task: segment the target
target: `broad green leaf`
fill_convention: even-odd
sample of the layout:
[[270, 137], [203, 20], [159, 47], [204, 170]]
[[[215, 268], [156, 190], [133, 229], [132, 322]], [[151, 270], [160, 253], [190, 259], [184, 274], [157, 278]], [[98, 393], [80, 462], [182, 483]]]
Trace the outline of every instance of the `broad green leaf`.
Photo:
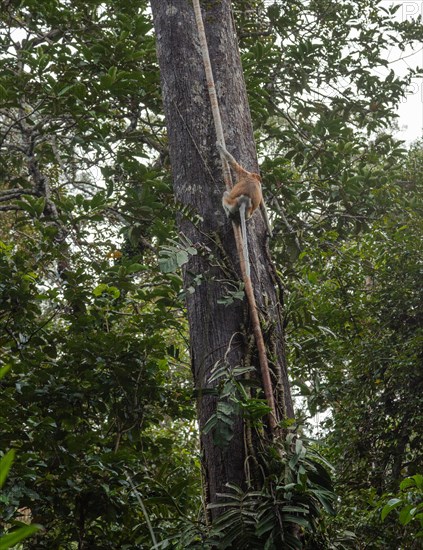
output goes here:
[[400, 485], [400, 489], [403, 490], [414, 487], [421, 489], [423, 489], [423, 475], [417, 474], [415, 475], [407, 478], [402, 481]]
[[381, 516], [382, 522], [390, 512], [394, 509], [401, 505], [403, 502], [401, 499], [397, 498], [393, 498], [388, 501], [388, 502], [383, 508], [381, 512]]
[[2, 367], [0, 369], [0, 380], [4, 377], [11, 368], [11, 366], [13, 365], [9, 364]]
[[15, 450], [11, 448], [0, 460], [0, 489], [4, 484], [11, 466], [14, 460], [15, 454]]
[[0, 550], [6, 550], [13, 547], [20, 542], [26, 539], [38, 531], [42, 529], [41, 526], [34, 524], [31, 525], [23, 526], [12, 532], [2, 536], [0, 536]]

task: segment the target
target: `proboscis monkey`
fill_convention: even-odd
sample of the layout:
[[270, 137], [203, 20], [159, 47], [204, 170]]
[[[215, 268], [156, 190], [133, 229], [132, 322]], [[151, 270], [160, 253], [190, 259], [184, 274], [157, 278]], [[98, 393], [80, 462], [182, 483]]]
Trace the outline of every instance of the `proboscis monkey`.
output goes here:
[[[222, 205], [228, 217], [234, 217], [239, 211], [243, 243], [243, 248], [246, 274], [250, 278], [250, 266], [247, 239], [246, 222], [263, 201], [261, 185], [261, 179], [259, 175], [245, 170], [221, 144], [217, 142], [217, 147], [222, 157], [225, 158], [236, 175], [237, 181], [231, 191], [225, 191], [222, 198]], [[270, 235], [271, 231], [267, 215], [265, 215], [265, 221]]]

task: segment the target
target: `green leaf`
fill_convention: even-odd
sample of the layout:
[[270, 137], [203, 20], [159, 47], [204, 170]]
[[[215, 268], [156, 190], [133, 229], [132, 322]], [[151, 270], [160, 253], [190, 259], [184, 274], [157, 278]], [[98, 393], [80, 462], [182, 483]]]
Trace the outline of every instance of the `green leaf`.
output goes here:
[[112, 86], [115, 81], [115, 78], [112, 76], [108, 74], [104, 74], [100, 76], [100, 85], [103, 90], [109, 90]]
[[399, 520], [401, 524], [405, 526], [406, 525], [412, 521], [417, 510], [417, 509], [414, 505], [410, 504], [408, 505], [407, 505], [400, 511], [399, 516]]
[[299, 525], [303, 527], [307, 530], [310, 529], [310, 522], [306, 519], [302, 517], [296, 516], [292, 516], [288, 514], [282, 514], [282, 517], [283, 521]]
[[416, 475], [406, 478], [401, 482], [400, 487], [401, 490], [405, 490], [409, 488], [414, 487], [421, 489], [423, 488], [423, 475], [417, 474]]
[[0, 550], [5, 550], [11, 548], [23, 540], [29, 537], [38, 531], [42, 529], [41, 525], [34, 524], [21, 527], [11, 533], [9, 533], [0, 537]]
[[113, 80], [114, 81], [116, 80], [117, 72], [117, 67], [114, 66], [109, 69], [108, 73]]
[[65, 86], [58, 92], [57, 97], [60, 97], [64, 95], [69, 91], [73, 89], [75, 85], [73, 83]]
[[0, 380], [2, 379], [11, 368], [11, 366], [13, 365], [9, 364], [2, 367], [0, 369]]
[[181, 250], [177, 252], [176, 257], [178, 267], [180, 267], [187, 263], [189, 259], [189, 257], [188, 253], [184, 250]]
[[14, 460], [15, 454], [15, 450], [11, 448], [6, 455], [1, 458], [0, 463], [0, 488], [3, 486], [11, 466]]
[[45, 205], [46, 203], [45, 198], [41, 197], [37, 198], [33, 197], [34, 196], [27, 195], [24, 200], [17, 200], [16, 203], [22, 209], [35, 217], [40, 217], [43, 213], [45, 209]]
[[265, 520], [260, 522], [257, 526], [255, 533], [257, 537], [261, 537], [266, 533], [270, 531], [274, 528], [275, 522], [275, 518], [273, 514], [270, 514], [270, 517], [266, 518]]
[[203, 432], [204, 434], [208, 434], [212, 428], [213, 429], [216, 426], [218, 421], [216, 415], [212, 415], [207, 421], [204, 426], [203, 428]]
[[383, 522], [385, 518], [391, 511], [399, 506], [403, 503], [402, 499], [397, 498], [393, 498], [388, 501], [388, 502], [383, 508], [381, 512], [381, 518]]
[[93, 293], [95, 296], [99, 296], [103, 293], [108, 291], [109, 288], [107, 284], [103, 283], [101, 284], [100, 284], [96, 287], [93, 289]]
[[72, 91], [73, 93], [78, 99], [83, 100], [86, 98], [87, 92], [87, 88], [84, 83], [78, 82], [73, 86]]
[[8, 96], [7, 91], [0, 83], [0, 100], [5, 100], [7, 97]]
[[176, 272], [178, 268], [178, 264], [175, 256], [170, 256], [165, 258], [163, 257], [159, 258], [158, 262], [159, 264], [160, 271], [163, 273], [172, 273]]
[[138, 263], [132, 263], [127, 269], [127, 271], [129, 274], [134, 273], [147, 269], [146, 266], [143, 265]]

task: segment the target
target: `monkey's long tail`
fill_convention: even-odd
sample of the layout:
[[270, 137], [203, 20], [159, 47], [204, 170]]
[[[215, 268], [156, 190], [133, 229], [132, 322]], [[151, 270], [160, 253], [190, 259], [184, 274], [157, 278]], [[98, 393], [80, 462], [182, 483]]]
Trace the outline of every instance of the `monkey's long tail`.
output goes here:
[[244, 195], [243, 195], [238, 198], [239, 210], [241, 225], [243, 253], [245, 265], [245, 272], [247, 277], [250, 278], [250, 262], [249, 257], [248, 242], [246, 224], [246, 209], [251, 207], [251, 199]]

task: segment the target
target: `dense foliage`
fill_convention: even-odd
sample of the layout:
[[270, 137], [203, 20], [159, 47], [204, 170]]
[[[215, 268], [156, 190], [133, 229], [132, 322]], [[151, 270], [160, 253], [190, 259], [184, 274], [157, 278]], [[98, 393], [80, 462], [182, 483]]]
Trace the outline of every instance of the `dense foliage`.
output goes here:
[[419, 281], [422, 273], [421, 224], [422, 144], [407, 152], [391, 136], [396, 107], [414, 73], [401, 80], [389, 68], [386, 53], [393, 45], [401, 51], [423, 35], [420, 23], [400, 18], [396, 8], [381, 7], [373, 0], [264, 2], [241, 0], [233, 2], [256, 137], [276, 236], [270, 246], [284, 283], [287, 340], [293, 384], [306, 403], [297, 414], [302, 420], [326, 410], [316, 447], [334, 466], [339, 502], [337, 518], [293, 508], [289, 499], [290, 481], [322, 501], [313, 484], [313, 472], [320, 460], [289, 448], [290, 474], [274, 473], [276, 491], [239, 493], [239, 488], [227, 488], [232, 508], [209, 534], [201, 508], [200, 455], [196, 441], [195, 404], [190, 383], [189, 348], [180, 279], [167, 264], [182, 265], [188, 253], [177, 239], [173, 221], [179, 206], [173, 204], [152, 24], [146, 0], [2, 2], [0, 37], [0, 327], [1, 367], [11, 367], [1, 381], [0, 422], [1, 453], [16, 448], [16, 457], [0, 498], [0, 523], [4, 532], [24, 521], [40, 522], [45, 531], [24, 543], [24, 548], [149, 548], [155, 540], [170, 548], [230, 547], [234, 539], [259, 549], [280, 530], [286, 516], [307, 517], [310, 548], [417, 548], [416, 537], [422, 534], [422, 434], [422, 309]]
[[312, 414], [329, 409], [331, 413], [322, 422], [320, 427], [326, 435], [324, 445], [329, 460], [336, 466], [339, 491], [343, 498], [341, 512], [346, 514], [343, 522], [371, 541], [374, 548], [398, 548], [398, 536], [411, 542], [418, 526], [411, 525], [402, 531], [395, 522], [386, 522], [381, 532], [379, 509], [387, 492], [397, 492], [402, 478], [422, 472], [421, 397], [423, 388], [422, 361], [422, 300], [420, 290], [423, 258], [421, 244], [422, 229], [420, 173], [422, 154], [420, 146], [411, 152], [396, 182], [389, 184], [390, 205], [383, 214], [372, 221], [368, 231], [355, 233], [340, 241], [336, 228], [317, 238], [317, 242], [309, 241], [301, 254], [307, 261], [300, 259], [296, 281], [292, 283], [289, 307], [293, 312], [291, 360], [298, 384]]

